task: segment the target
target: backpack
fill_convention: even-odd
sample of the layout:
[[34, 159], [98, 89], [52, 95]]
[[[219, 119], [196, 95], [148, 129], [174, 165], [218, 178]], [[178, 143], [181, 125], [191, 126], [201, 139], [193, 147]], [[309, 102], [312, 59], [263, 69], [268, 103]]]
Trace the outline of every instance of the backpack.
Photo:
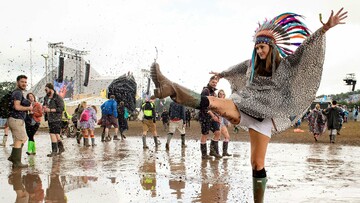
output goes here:
[[358, 116], [358, 111], [356, 109], [355, 114], [355, 116]]
[[9, 118], [11, 114], [13, 108], [12, 107], [11, 97], [13, 92], [14, 91], [8, 91], [0, 100], [0, 118]]
[[86, 109], [82, 112], [82, 113], [80, 117], [80, 122], [85, 121], [89, 121], [90, 117], [90, 110]]
[[124, 118], [127, 119], [129, 117], [129, 113], [127, 108], [125, 106]]

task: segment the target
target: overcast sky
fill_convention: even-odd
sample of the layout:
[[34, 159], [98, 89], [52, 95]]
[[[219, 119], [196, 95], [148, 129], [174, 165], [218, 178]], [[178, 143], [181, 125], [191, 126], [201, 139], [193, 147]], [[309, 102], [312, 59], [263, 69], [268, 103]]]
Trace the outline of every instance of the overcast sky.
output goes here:
[[[312, 32], [321, 26], [318, 13], [322, 13], [325, 22], [332, 9], [337, 10], [343, 7], [350, 12], [345, 25], [339, 25], [327, 33], [327, 44], [325, 61], [321, 84], [317, 94], [332, 94], [350, 91], [343, 80], [347, 73], [354, 73], [360, 79], [360, 71], [359, 64], [356, 58], [359, 53], [360, 41], [357, 37], [360, 33], [360, 0], [314, 0], [292, 1], [266, 0], [249, 1], [231, 0], [227, 1], [197, 0], [174, 0], [132, 1], [110, 0], [101, 1], [93, 0], [70, 0], [57, 1], [51, 0], [21, 1], [15, 0], [2, 2], [0, 9], [1, 24], [0, 63], [1, 68], [0, 82], [14, 80], [17, 75], [24, 73], [29, 75], [30, 48], [27, 39], [32, 38], [32, 56], [34, 70], [33, 79], [35, 84], [44, 74], [44, 60], [40, 55], [48, 52], [47, 46], [48, 42], [64, 42], [64, 46], [90, 51], [86, 58], [99, 73], [105, 76], [113, 76], [122, 74], [130, 70], [134, 71], [144, 68], [149, 68], [156, 54], [155, 46], [159, 49], [158, 62], [163, 72], [171, 79], [192, 89], [199, 91], [207, 84], [209, 76], [208, 71], [221, 71], [233, 65], [250, 58], [253, 47], [252, 37], [258, 22], [262, 22], [266, 18], [271, 18], [283, 12], [294, 12], [305, 16], [305, 22]], [[229, 91], [229, 84], [225, 81], [221, 81], [219, 87]]]

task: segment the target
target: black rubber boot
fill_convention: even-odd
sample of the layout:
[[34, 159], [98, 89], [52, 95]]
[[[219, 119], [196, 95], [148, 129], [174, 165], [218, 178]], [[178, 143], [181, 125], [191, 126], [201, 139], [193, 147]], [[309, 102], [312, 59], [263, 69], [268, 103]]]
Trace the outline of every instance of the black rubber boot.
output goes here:
[[218, 145], [218, 141], [211, 140], [210, 148], [210, 152], [209, 155], [212, 156], [217, 157], [215, 158], [219, 158], [223, 157], [219, 154]]
[[266, 172], [264, 168], [259, 171], [253, 170], [253, 191], [254, 203], [263, 203], [264, 199], [264, 195], [267, 181]]
[[8, 158], [8, 162], [9, 161], [13, 163], [14, 163], [14, 159], [15, 155], [14, 157], [15, 151], [14, 153], [14, 148], [12, 148], [11, 154]]
[[185, 148], [186, 147], [185, 140], [185, 134], [181, 134], [181, 147]]
[[58, 153], [59, 155], [64, 152], [65, 152], [64, 146], [62, 142], [63, 141], [58, 141], [58, 146], [59, 152]]
[[82, 135], [80, 132], [76, 132], [76, 139], [78, 144], [80, 144], [81, 139]]
[[101, 142], [105, 142], [105, 129], [104, 127], [101, 135]]
[[126, 137], [122, 132], [121, 134], [121, 138], [122, 140], [126, 139]]
[[170, 150], [169, 149], [170, 142], [173, 136], [173, 133], [169, 133], [167, 139], [166, 145], [165, 146], [166, 150]]
[[230, 142], [225, 142], [224, 140], [223, 145], [223, 152], [222, 156], [224, 157], [225, 156], [232, 156], [232, 155], [228, 153], [228, 143]]
[[212, 157], [207, 154], [207, 144], [206, 143], [204, 144], [200, 144], [202, 156], [202, 159], [212, 159]]
[[114, 135], [113, 140], [115, 141], [116, 140], [120, 140], [120, 137], [119, 139], [117, 135]]
[[160, 145], [160, 141], [159, 141], [157, 136], [152, 137], [154, 138], [154, 142], [156, 148], [157, 147]]
[[58, 155], [58, 143], [57, 142], [53, 142], [52, 145], [52, 152], [51, 153], [46, 156], [48, 157], [53, 157], [57, 155]]
[[146, 144], [146, 136], [142, 136], [143, 145], [143, 149], [148, 149], [149, 148]]
[[21, 162], [22, 152], [22, 148], [13, 148], [14, 153], [13, 156], [13, 167], [18, 168], [24, 168], [28, 167], [28, 164], [22, 164]]

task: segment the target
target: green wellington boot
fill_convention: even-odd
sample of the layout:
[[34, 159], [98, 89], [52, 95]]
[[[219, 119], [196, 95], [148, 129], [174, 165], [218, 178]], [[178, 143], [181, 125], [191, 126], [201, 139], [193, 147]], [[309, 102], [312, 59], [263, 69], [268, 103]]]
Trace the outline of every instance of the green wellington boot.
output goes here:
[[265, 187], [266, 189], [267, 178], [254, 178], [253, 176], [253, 189], [254, 203], [263, 203], [264, 197]]
[[28, 155], [35, 155], [36, 153], [36, 149], [35, 142], [33, 141], [28, 141], [28, 149], [26, 153]]

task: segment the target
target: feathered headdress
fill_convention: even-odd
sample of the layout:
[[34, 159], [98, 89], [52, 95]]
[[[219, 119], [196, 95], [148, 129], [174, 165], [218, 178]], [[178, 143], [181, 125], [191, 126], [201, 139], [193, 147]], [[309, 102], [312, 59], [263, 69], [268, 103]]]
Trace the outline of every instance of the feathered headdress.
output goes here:
[[[256, 29], [255, 34], [253, 40], [255, 44], [264, 43], [268, 44], [276, 48], [282, 57], [284, 57], [295, 52], [289, 47], [293, 46], [297, 47], [301, 44], [303, 39], [310, 35], [310, 32], [306, 25], [297, 18], [303, 18], [302, 16], [294, 13], [284, 13], [277, 16], [270, 21], [267, 20]], [[254, 73], [254, 64], [256, 55], [256, 51], [254, 48], [251, 64], [252, 62], [252, 71], [250, 79], [250, 83], [252, 81]], [[275, 71], [275, 65], [273, 62], [273, 71]], [[301, 40], [301, 42], [298, 41]]]

